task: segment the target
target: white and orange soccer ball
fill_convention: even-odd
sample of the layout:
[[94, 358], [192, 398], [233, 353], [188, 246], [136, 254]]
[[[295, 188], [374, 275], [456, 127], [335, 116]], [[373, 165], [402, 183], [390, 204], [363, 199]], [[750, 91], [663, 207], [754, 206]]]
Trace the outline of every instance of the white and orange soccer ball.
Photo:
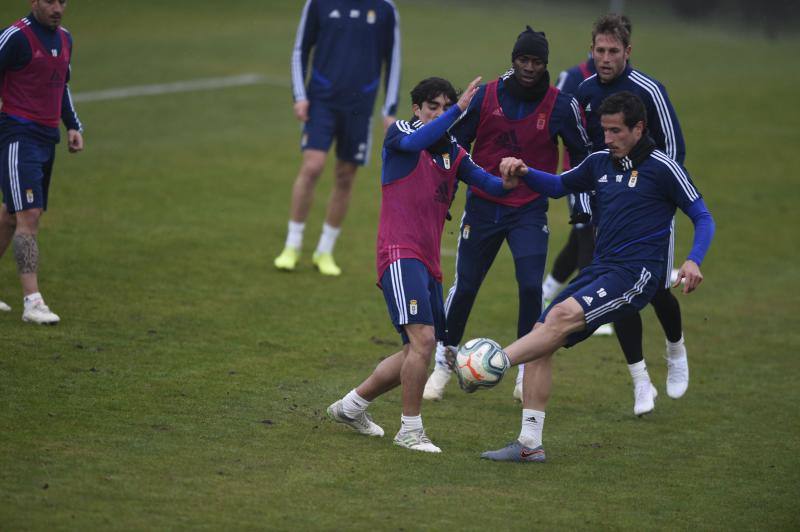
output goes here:
[[479, 338], [466, 341], [451, 359], [452, 365], [460, 386], [464, 391], [471, 393], [480, 388], [487, 388], [495, 386], [501, 381], [506, 372], [510, 367], [510, 362], [507, 356], [498, 343], [488, 338]]

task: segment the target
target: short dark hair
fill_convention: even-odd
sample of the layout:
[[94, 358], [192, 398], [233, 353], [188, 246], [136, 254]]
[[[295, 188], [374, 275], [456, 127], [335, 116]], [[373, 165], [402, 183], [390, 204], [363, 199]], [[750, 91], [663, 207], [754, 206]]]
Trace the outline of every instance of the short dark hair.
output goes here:
[[592, 34], [592, 44], [594, 45], [597, 34], [609, 34], [615, 37], [627, 48], [630, 44], [632, 29], [631, 20], [626, 16], [611, 13], [603, 16], [594, 23]]
[[424, 101], [432, 101], [440, 95], [443, 95], [450, 100], [451, 103], [455, 103], [458, 98], [457, 92], [453, 86], [448, 80], [438, 77], [429, 77], [418, 83], [412, 90], [410, 94], [411, 95], [412, 103], [421, 106]]
[[609, 96], [603, 100], [598, 110], [599, 115], [608, 115], [622, 113], [625, 125], [629, 128], [633, 128], [638, 122], [643, 122], [646, 128], [646, 110], [644, 104], [640, 98], [632, 92], [626, 91], [622, 91]]

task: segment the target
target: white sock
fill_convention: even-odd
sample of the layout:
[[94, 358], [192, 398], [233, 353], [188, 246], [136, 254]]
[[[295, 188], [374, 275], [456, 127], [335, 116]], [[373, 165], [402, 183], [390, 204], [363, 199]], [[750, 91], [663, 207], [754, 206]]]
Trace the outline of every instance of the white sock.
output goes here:
[[321, 235], [316, 250], [317, 253], [332, 253], [335, 244], [342, 228], [335, 228], [324, 222]]
[[673, 359], [680, 359], [686, 357], [687, 355], [684, 342], [683, 334], [678, 342], [673, 343], [666, 339], [667, 353], [668, 358]]
[[435, 355], [435, 367], [450, 370], [445, 356], [445, 348], [443, 342], [437, 342], [436, 346]]
[[371, 402], [363, 398], [353, 388], [342, 400], [343, 412], [349, 417], [355, 417], [359, 415], [367, 409]]
[[635, 388], [639, 383], [647, 382], [651, 382], [646, 366], [645, 360], [643, 360], [634, 364], [629, 364], [628, 366], [633, 382]]
[[543, 290], [543, 298], [547, 300], [552, 300], [560, 291], [564, 284], [559, 282], [549, 274], [548, 275], [542, 286]]
[[524, 364], [519, 364], [518, 367], [518, 372], [515, 384], [519, 384], [523, 381], [524, 373]]
[[40, 292], [36, 292], [23, 297], [24, 306], [26, 309], [39, 301], [43, 301], [43, 298]]
[[306, 223], [290, 221], [288, 223], [288, 230], [285, 245], [287, 247], [291, 247], [298, 250], [302, 248], [303, 235]]
[[519, 442], [529, 448], [535, 448], [542, 445], [542, 436], [543, 426], [545, 419], [545, 412], [531, 409], [522, 409], [522, 422], [520, 434], [518, 438]]
[[409, 416], [401, 415], [401, 427], [400, 432], [407, 432], [419, 430], [423, 430], [423, 427], [421, 415], [413, 416]]

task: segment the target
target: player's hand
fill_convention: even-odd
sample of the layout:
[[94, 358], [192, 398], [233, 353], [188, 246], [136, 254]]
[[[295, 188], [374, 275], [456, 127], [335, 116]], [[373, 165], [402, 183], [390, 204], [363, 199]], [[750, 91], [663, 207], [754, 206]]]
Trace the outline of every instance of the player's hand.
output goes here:
[[519, 178], [515, 175], [508, 176], [502, 176], [503, 184], [503, 189], [508, 190], [514, 189], [518, 186], [519, 182]]
[[687, 294], [695, 290], [703, 280], [703, 276], [698, 265], [693, 260], [686, 260], [680, 268], [678, 272], [676, 281], [672, 286], [672, 288], [677, 288], [682, 282], [683, 284], [682, 293]]
[[396, 120], [396, 116], [388, 115], [383, 118], [384, 132], [385, 133], [391, 125], [395, 123], [397, 119]]
[[295, 102], [293, 107], [295, 116], [299, 121], [304, 122], [308, 121], [309, 104], [309, 100], [299, 100]]
[[67, 131], [68, 137], [68, 151], [71, 153], [76, 153], [82, 151], [84, 148], [84, 141], [81, 133], [76, 130], [71, 129]]
[[501, 175], [504, 179], [512, 177], [518, 178], [522, 177], [528, 173], [528, 166], [520, 159], [512, 157], [506, 157], [502, 159], [499, 167]]
[[462, 112], [467, 110], [471, 101], [478, 89], [478, 86], [483, 77], [479, 76], [473, 80], [462, 93], [456, 104]]

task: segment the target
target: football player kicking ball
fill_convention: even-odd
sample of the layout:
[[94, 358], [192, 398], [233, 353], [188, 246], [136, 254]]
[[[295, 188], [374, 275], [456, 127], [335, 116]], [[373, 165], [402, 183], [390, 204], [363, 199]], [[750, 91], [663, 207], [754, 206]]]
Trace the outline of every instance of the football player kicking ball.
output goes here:
[[545, 454], [542, 445], [542, 429], [552, 384], [552, 355], [558, 348], [571, 346], [587, 338], [599, 326], [640, 310], [650, 301], [665, 273], [672, 218], [679, 207], [694, 223], [694, 240], [692, 249], [679, 271], [677, 284], [684, 280], [683, 293], [692, 292], [704, 280], [699, 267], [713, 239], [714, 221], [701, 196], [683, 167], [656, 148], [645, 130], [645, 106], [637, 96], [626, 91], [605, 98], [599, 110], [607, 149], [593, 153], [575, 168], [558, 176], [528, 168], [522, 160], [505, 158], [500, 167], [501, 175], [521, 177], [530, 188], [550, 197], [560, 197], [568, 193], [595, 191], [599, 223], [593, 259], [543, 313], [533, 330], [506, 348], [511, 366], [542, 359], [540, 371], [526, 372], [524, 376], [522, 426], [518, 440], [501, 449], [483, 453], [482, 458], [501, 461], [545, 461]]
[[382, 201], [377, 243], [378, 286], [382, 288], [391, 320], [402, 338], [402, 350], [384, 359], [364, 382], [327, 408], [330, 418], [368, 436], [383, 436], [384, 432], [366, 411], [372, 400], [402, 384], [402, 407], [401, 427], [394, 439], [394, 444], [413, 450], [437, 453], [441, 451], [426, 435], [420, 414], [423, 390], [427, 379], [427, 370], [438, 339], [444, 341], [444, 315], [440, 261], [440, 247], [442, 231], [457, 179], [497, 196], [517, 185], [516, 176], [503, 180], [486, 172], [472, 161], [470, 157], [447, 132], [472, 100], [481, 77], [473, 81], [459, 98], [450, 82], [439, 77], [422, 80], [411, 92], [413, 117], [410, 121], [398, 121], [388, 128], [382, 151]]

